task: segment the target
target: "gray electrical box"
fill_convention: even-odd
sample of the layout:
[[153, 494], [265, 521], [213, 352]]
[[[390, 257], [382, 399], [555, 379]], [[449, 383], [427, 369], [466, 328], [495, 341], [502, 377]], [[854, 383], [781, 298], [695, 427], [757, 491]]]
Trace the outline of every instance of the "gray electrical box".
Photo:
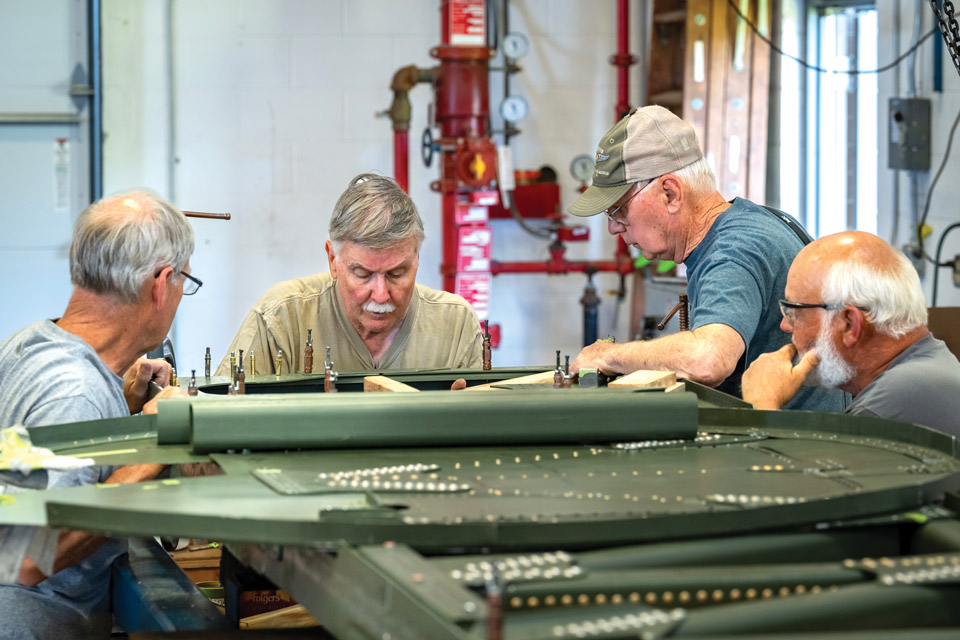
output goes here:
[[913, 171], [929, 171], [931, 162], [930, 140], [931, 136], [931, 102], [927, 99], [890, 98], [889, 103], [889, 168]]

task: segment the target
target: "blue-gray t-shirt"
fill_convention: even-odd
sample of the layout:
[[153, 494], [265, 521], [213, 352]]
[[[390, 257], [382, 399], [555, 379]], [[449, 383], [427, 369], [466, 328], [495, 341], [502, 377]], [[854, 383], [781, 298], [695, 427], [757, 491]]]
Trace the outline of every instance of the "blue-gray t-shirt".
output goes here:
[[[0, 428], [21, 424], [32, 430], [49, 425], [128, 416], [130, 412], [123, 393], [123, 379], [107, 367], [93, 348], [80, 338], [61, 329], [52, 321], [44, 320], [27, 326], [0, 343]], [[19, 585], [0, 585], [0, 636], [22, 638], [70, 637], [75, 638], [108, 638], [111, 630], [110, 599], [110, 575], [112, 561], [126, 551], [126, 540], [110, 538], [96, 552], [79, 563], [56, 573], [35, 587]], [[106, 480], [115, 467], [95, 466], [67, 472], [49, 472], [48, 489], [92, 484]]]
[[[718, 216], [701, 242], [685, 260], [690, 308], [690, 326], [692, 330], [711, 324], [724, 324], [737, 331], [745, 345], [745, 351], [732, 374], [717, 389], [742, 398], [741, 381], [744, 370], [761, 354], [775, 351], [791, 341], [790, 335], [780, 329], [781, 315], [779, 300], [783, 298], [789, 268], [794, 258], [804, 245], [795, 231], [775, 214], [745, 199], [736, 198], [728, 209]], [[784, 409], [794, 409], [842, 412], [844, 403], [843, 392], [805, 386]], [[796, 220], [786, 216], [801, 229]]]

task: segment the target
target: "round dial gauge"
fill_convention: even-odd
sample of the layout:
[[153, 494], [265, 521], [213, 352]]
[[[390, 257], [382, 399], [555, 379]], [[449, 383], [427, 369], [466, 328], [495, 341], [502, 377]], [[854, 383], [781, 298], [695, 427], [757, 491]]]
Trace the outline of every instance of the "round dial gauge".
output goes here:
[[528, 112], [528, 105], [525, 99], [520, 96], [508, 96], [501, 102], [500, 109], [500, 113], [504, 120], [511, 123], [518, 122], [527, 116]]
[[595, 165], [593, 157], [586, 154], [581, 154], [572, 159], [570, 166], [570, 172], [574, 178], [582, 182], [588, 181], [593, 175]]
[[520, 58], [526, 55], [529, 51], [530, 46], [529, 41], [526, 36], [520, 33], [513, 32], [506, 35], [502, 42], [503, 51], [505, 56], [509, 58]]

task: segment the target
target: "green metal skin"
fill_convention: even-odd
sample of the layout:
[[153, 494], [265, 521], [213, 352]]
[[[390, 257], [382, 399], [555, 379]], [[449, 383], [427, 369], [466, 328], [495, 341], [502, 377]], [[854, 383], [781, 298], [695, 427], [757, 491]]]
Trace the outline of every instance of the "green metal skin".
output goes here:
[[[401, 394], [321, 394], [322, 376], [261, 376], [247, 381], [248, 396], [213, 396], [161, 401], [158, 415], [36, 429], [35, 442], [68, 455], [90, 455], [101, 464], [216, 461], [226, 475], [20, 494], [0, 508], [0, 523], [82, 529], [126, 536], [189, 536], [223, 540], [237, 557], [292, 593], [338, 638], [489, 638], [486, 592], [501, 583], [504, 638], [764, 637], [804, 632], [811, 638], [844, 637], [859, 630], [880, 637], [939, 637], [960, 624], [960, 522], [942, 497], [959, 484], [960, 458], [955, 438], [922, 427], [844, 415], [753, 411], [736, 400], [690, 383], [688, 393], [636, 392], [599, 388], [506, 390]], [[463, 372], [407, 372], [405, 383], [443, 390]], [[468, 373], [471, 384], [505, 381], [530, 369]], [[362, 375], [341, 374], [338, 389], [360, 388]], [[284, 394], [284, 383], [311, 393]]]

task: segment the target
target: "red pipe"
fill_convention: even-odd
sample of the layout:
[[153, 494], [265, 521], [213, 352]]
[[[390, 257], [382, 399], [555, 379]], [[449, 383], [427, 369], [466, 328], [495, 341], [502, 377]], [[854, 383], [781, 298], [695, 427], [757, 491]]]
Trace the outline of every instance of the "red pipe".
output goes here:
[[595, 272], [607, 272], [628, 273], [632, 271], [632, 265], [628, 263], [624, 264], [616, 261], [565, 261], [555, 262], [551, 260], [544, 261], [528, 261], [506, 262], [491, 261], [491, 272], [494, 276], [504, 274], [529, 274], [533, 273], [564, 274], [574, 272], [585, 272], [589, 270]]
[[408, 161], [408, 141], [409, 133], [406, 129], [402, 131], [394, 130], [393, 149], [394, 176], [397, 181], [404, 192], [409, 192], [408, 185], [409, 178]]
[[625, 57], [630, 57], [629, 48], [629, 0], [618, 0], [618, 102], [616, 106], [616, 119], [618, 120], [630, 110], [629, 99], [629, 85], [628, 64], [623, 63]]
[[[636, 60], [629, 52], [629, 0], [618, 0], [618, 50], [616, 55], [611, 58], [611, 63], [617, 65], [618, 85], [618, 101], [615, 107], [615, 122], [618, 121], [630, 111], [629, 92], [629, 68]], [[622, 236], [618, 236], [616, 256], [621, 261], [625, 258], [629, 258], [629, 250]]]
[[491, 272], [494, 276], [506, 273], [536, 273], [563, 274], [573, 272], [614, 272], [622, 274], [627, 274], [633, 270], [633, 262], [628, 255], [624, 256], [617, 255], [613, 261], [569, 261], [564, 258], [565, 248], [563, 244], [555, 243], [550, 246], [550, 258], [544, 261], [517, 261], [507, 262], [491, 261]]

